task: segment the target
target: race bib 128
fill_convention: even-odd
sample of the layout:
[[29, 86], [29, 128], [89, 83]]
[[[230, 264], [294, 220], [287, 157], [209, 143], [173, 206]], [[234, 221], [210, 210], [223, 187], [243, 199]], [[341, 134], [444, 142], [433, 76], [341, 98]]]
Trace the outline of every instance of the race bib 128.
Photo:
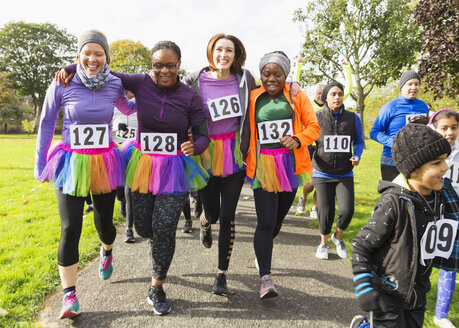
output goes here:
[[88, 124], [86, 125], [70, 125], [70, 140], [72, 149], [76, 149], [105, 148], [109, 148], [109, 128], [108, 124]]
[[259, 140], [260, 144], [279, 143], [279, 138], [287, 136], [293, 136], [292, 119], [286, 119], [284, 120], [265, 121], [257, 124], [259, 136]]
[[239, 97], [236, 95], [231, 95], [210, 100], [207, 102], [208, 108], [213, 122], [225, 119], [230, 118], [242, 116], [241, 105], [240, 107]]
[[325, 135], [324, 138], [324, 152], [350, 152], [351, 150], [351, 140], [350, 136], [340, 135]]
[[177, 155], [177, 133], [141, 133], [141, 150], [143, 153], [152, 154]]
[[435, 257], [440, 257], [448, 259], [452, 252], [457, 232], [458, 221], [449, 219], [442, 219], [435, 222], [429, 222], [426, 228], [426, 230], [421, 239], [421, 254], [420, 261], [421, 265], [425, 266], [425, 260], [429, 260]]

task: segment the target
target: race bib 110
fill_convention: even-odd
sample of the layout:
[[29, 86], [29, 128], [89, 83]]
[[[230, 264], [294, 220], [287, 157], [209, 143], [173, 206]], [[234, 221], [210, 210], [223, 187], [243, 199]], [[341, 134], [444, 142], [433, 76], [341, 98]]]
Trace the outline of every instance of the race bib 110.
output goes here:
[[108, 124], [89, 124], [87, 125], [70, 125], [70, 141], [72, 149], [80, 149], [103, 148], [109, 148], [109, 128]]
[[237, 117], [242, 116], [241, 106], [239, 101], [239, 97], [236, 95], [227, 96], [218, 98], [210, 100], [207, 103], [210, 114], [213, 122], [229, 118]]
[[142, 153], [152, 154], [177, 155], [177, 133], [141, 133], [141, 149]]
[[279, 143], [279, 138], [287, 136], [293, 136], [292, 119], [286, 119], [282, 120], [269, 121], [261, 122], [257, 124], [259, 136], [259, 140], [260, 144]]
[[350, 152], [351, 150], [351, 138], [350, 136], [340, 135], [325, 135], [324, 138], [324, 152]]
[[421, 251], [420, 264], [425, 266], [425, 260], [429, 260], [435, 257], [449, 258], [453, 249], [454, 244], [457, 232], [458, 221], [449, 219], [442, 219], [435, 222], [429, 222], [426, 228], [426, 230], [421, 239]]

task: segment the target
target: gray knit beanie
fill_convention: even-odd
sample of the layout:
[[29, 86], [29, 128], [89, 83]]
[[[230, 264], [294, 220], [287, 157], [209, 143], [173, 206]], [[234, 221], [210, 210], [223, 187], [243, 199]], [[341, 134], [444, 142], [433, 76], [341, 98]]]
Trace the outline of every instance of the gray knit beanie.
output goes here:
[[451, 148], [447, 140], [442, 135], [423, 124], [410, 123], [405, 126], [399, 131], [395, 137], [391, 151], [393, 160], [398, 170], [402, 173], [404, 177], [408, 178], [412, 172], [426, 163], [433, 160], [446, 153], [448, 157], [451, 152]]
[[102, 33], [95, 30], [91, 30], [84, 32], [80, 37], [78, 43], [78, 53], [79, 53], [84, 45], [88, 43], [96, 43], [100, 45], [101, 45], [104, 50], [106, 57], [107, 63], [111, 62], [110, 61], [109, 50], [109, 46], [106, 38]]
[[269, 63], [275, 63], [279, 65], [282, 69], [284, 72], [286, 77], [287, 77], [290, 71], [290, 61], [286, 54], [284, 52], [280, 51], [274, 51], [263, 56], [261, 60], [260, 61], [259, 67], [260, 73], [261, 74], [265, 65]]
[[412, 70], [409, 70], [402, 73], [399, 83], [399, 89], [402, 89], [403, 85], [409, 80], [415, 78], [417, 78], [421, 84], [421, 78], [418, 73]]

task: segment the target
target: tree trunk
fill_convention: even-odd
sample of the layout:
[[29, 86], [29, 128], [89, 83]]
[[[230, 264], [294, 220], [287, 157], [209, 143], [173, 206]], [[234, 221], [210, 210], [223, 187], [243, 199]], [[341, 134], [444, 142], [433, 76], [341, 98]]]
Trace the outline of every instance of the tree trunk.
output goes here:
[[38, 131], [39, 126], [40, 122], [41, 112], [42, 106], [37, 98], [35, 94], [32, 95], [32, 96], [34, 108], [34, 133], [37, 133]]

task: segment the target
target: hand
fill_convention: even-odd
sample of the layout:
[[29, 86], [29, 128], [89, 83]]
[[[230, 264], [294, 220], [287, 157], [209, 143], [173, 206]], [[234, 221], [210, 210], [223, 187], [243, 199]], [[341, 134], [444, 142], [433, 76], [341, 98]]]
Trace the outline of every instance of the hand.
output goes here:
[[56, 81], [58, 86], [62, 84], [64, 87], [68, 86], [69, 83], [72, 78], [73, 78], [74, 74], [75, 73], [69, 74], [62, 68], [56, 73], [55, 78]]
[[282, 145], [290, 150], [292, 150], [298, 148], [299, 146], [298, 142], [291, 137], [287, 136], [279, 138], [279, 140]]
[[124, 131], [128, 131], [128, 126], [124, 123], [119, 123], [118, 126], [118, 130]]
[[292, 82], [291, 85], [292, 95], [295, 96], [301, 91], [301, 87], [300, 83], [295, 81], [296, 82]]
[[359, 165], [359, 163], [360, 159], [357, 157], [351, 157], [350, 160], [353, 166], [355, 166]]
[[194, 154], [194, 146], [192, 142], [188, 141], [181, 144], [181, 151], [187, 156], [193, 156]]

